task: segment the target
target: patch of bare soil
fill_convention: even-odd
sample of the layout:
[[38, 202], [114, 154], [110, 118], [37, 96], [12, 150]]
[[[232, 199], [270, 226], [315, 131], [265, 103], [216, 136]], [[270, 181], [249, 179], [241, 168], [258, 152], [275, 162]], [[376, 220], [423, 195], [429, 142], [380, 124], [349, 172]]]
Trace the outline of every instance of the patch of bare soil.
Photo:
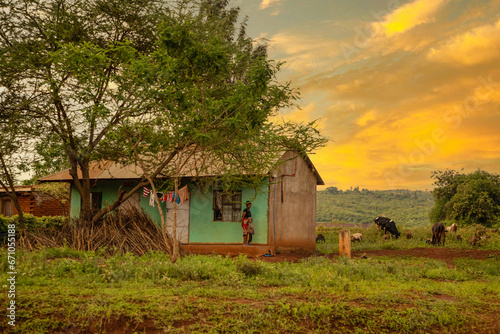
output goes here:
[[137, 320], [121, 315], [119, 316], [113, 316], [109, 318], [96, 319], [87, 325], [82, 327], [75, 325], [76, 326], [71, 325], [65, 328], [57, 330], [53, 333], [62, 334], [75, 334], [100, 333], [117, 334], [140, 333], [164, 333], [164, 330], [156, 327], [153, 321], [149, 319], [145, 319], [141, 322], [137, 322]]
[[[454, 267], [453, 260], [460, 258], [473, 258], [479, 260], [484, 260], [492, 256], [500, 256], [500, 251], [496, 250], [481, 250], [457, 249], [437, 247], [431, 248], [415, 248], [407, 250], [380, 250], [358, 251], [352, 252], [352, 257], [355, 258], [359, 257], [365, 253], [370, 257], [382, 256], [393, 257], [403, 257], [407, 256], [427, 258], [440, 260], [446, 262], [450, 267]], [[277, 254], [271, 257], [260, 256], [258, 259], [266, 262], [281, 262], [285, 261], [297, 263], [302, 259], [314, 256], [323, 256], [325, 255], [311, 254], [288, 253], [284, 254]], [[337, 254], [329, 254], [328, 258], [334, 258], [338, 256]]]

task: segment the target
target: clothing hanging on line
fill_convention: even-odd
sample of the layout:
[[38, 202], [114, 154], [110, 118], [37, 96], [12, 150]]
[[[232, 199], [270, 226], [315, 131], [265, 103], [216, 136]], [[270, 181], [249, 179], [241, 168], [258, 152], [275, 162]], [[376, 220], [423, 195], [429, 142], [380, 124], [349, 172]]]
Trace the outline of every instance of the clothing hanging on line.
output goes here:
[[155, 206], [155, 193], [151, 192], [150, 193], [149, 205], [153, 207]]

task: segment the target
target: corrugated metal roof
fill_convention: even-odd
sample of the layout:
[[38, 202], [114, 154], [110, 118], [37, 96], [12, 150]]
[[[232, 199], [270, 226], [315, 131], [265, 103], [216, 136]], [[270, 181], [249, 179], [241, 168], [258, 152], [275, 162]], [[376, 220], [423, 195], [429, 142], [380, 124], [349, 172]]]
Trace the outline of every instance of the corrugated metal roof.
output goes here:
[[[108, 161], [95, 161], [90, 163], [89, 172], [90, 179], [138, 179], [142, 174], [142, 169], [134, 165], [124, 166], [121, 164]], [[70, 169], [66, 169], [66, 170], [59, 172], [40, 178], [39, 179], [40, 182], [69, 181], [73, 180], [70, 174]], [[78, 168], [78, 174], [79, 178], [82, 178], [82, 174], [80, 168]]]
[[[131, 179], [140, 179], [142, 175], [142, 170], [139, 166], [132, 164], [125, 166], [119, 163], [108, 161], [96, 161], [90, 163], [90, 179], [94, 180]], [[189, 162], [185, 164], [182, 175], [186, 177], [202, 176], [212, 176], [216, 175], [215, 168], [210, 168], [210, 165], [215, 165], [215, 161], [209, 161], [195, 157], [193, 157]], [[38, 180], [41, 182], [50, 182], [73, 181], [68, 169], [57, 173], [43, 177]], [[324, 185], [324, 182], [309, 158], [305, 155], [305, 161], [315, 175], [318, 185]], [[207, 168], [200, 168], [201, 161], [206, 164]], [[82, 176], [79, 168], [78, 173], [80, 179]]]
[[[33, 191], [37, 188], [41, 186], [42, 185], [23, 185], [21, 186], [15, 186], [14, 188], [16, 192], [29, 192]], [[6, 193], [5, 189], [2, 187], [0, 187], [0, 193]], [[10, 192], [10, 188], [9, 186], [9, 190]]]

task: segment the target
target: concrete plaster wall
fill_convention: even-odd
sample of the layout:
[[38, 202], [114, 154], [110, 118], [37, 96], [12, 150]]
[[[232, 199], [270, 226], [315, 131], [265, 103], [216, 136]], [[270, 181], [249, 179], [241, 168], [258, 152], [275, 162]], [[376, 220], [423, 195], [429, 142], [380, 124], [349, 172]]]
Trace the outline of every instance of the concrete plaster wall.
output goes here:
[[[269, 207], [269, 225], [270, 245], [274, 245], [274, 234], [276, 234], [276, 244], [278, 248], [315, 249], [316, 245], [315, 241], [316, 233], [316, 190], [317, 180], [310, 168], [302, 158], [298, 157], [295, 159], [295, 153], [289, 151], [281, 158], [286, 162], [280, 167], [276, 178], [272, 178], [270, 186]], [[274, 212], [274, 205], [276, 205], [276, 209]]]
[[[190, 228], [189, 239], [190, 243], [230, 243], [241, 244], [243, 240], [241, 221], [235, 222], [213, 222], [213, 199], [212, 186], [205, 189], [195, 189], [191, 193]], [[252, 189], [246, 188], [242, 189], [242, 202], [252, 200], [252, 206], [251, 211], [254, 222], [255, 232], [252, 243], [255, 244], [267, 244], [268, 237], [267, 232], [268, 227], [267, 220], [267, 214], [268, 210], [267, 203], [268, 194], [267, 193], [268, 186], [266, 182], [257, 193]], [[246, 207], [242, 204], [242, 210]]]

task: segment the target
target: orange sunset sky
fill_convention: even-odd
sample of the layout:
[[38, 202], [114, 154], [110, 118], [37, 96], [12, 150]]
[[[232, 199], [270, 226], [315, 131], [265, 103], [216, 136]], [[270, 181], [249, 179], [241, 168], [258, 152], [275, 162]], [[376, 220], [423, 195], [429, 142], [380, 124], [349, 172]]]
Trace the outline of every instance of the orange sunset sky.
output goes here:
[[449, 169], [471, 172], [480, 169], [500, 174], [500, 0], [411, 0], [235, 0], [232, 4], [240, 7], [242, 15], [249, 15], [248, 32], [251, 37], [268, 39], [270, 59], [287, 61], [279, 76], [279, 81], [289, 81], [301, 91], [300, 109], [282, 111], [283, 118], [304, 122], [318, 119], [321, 131], [332, 141], [310, 157], [327, 185], [345, 189], [356, 186], [372, 189], [433, 189], [431, 171]]

